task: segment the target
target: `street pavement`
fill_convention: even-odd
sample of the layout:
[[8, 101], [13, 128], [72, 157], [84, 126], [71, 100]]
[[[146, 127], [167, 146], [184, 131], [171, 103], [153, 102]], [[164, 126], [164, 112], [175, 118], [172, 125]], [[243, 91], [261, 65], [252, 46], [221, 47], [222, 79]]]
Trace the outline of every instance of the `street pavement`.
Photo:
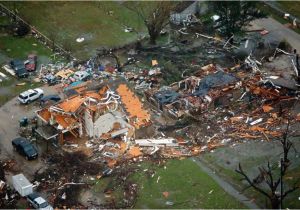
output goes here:
[[300, 34], [299, 34], [282, 24], [272, 18], [264, 18], [262, 19], [258, 19], [251, 22], [253, 28], [258, 28], [265, 29], [269, 31], [269, 34], [265, 35], [267, 39], [273, 40], [277, 40], [282, 41], [280, 40], [285, 40], [290, 43], [291, 46], [295, 49], [297, 49], [297, 52], [300, 53]]

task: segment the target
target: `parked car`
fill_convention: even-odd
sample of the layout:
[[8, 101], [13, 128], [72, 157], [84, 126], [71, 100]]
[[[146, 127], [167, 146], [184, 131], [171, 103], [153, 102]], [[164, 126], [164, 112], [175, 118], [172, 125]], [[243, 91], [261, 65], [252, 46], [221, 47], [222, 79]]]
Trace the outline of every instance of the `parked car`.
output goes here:
[[58, 95], [46, 95], [48, 96], [43, 96], [40, 100], [40, 105], [42, 106], [46, 104], [46, 103], [53, 102], [57, 102], [61, 100], [61, 97]]
[[18, 78], [25, 78], [29, 76], [29, 74], [27, 70], [23, 67], [21, 66], [19, 66], [14, 69], [15, 73]]
[[24, 61], [19, 59], [15, 59], [10, 61], [10, 65], [13, 69], [17, 66], [19, 66], [24, 65]]
[[90, 78], [90, 74], [88, 72], [84, 71], [77, 71], [76, 73], [75, 71], [73, 78], [77, 81], [81, 80], [84, 81], [89, 79]]
[[43, 97], [44, 93], [42, 89], [38, 88], [34, 89], [30, 89], [26, 91], [21, 93], [18, 98], [19, 102], [23, 104], [27, 104], [39, 98]]
[[62, 98], [58, 95], [46, 95], [48, 96], [44, 96], [39, 100], [43, 103], [44, 103], [50, 100], [56, 102], [60, 101], [61, 99]]
[[37, 209], [53, 210], [53, 207], [42, 197], [37, 193], [32, 193], [27, 196], [27, 199], [34, 208]]
[[21, 137], [15, 138], [17, 139], [12, 140], [12, 145], [15, 151], [16, 151], [20, 154], [24, 156], [28, 160], [32, 160], [37, 158], [38, 156], [38, 152], [36, 148], [30, 142], [30, 141], [25, 138]]
[[24, 64], [25, 62], [25, 67], [27, 71], [34, 71], [36, 70], [37, 62], [37, 56], [35, 54], [31, 54], [29, 55], [28, 56], [28, 60], [25, 61]]
[[29, 74], [26, 69], [24, 63], [24, 61], [16, 59], [14, 61], [13, 59], [10, 63], [11, 68], [13, 69], [17, 77], [22, 78], [28, 77], [29, 75]]

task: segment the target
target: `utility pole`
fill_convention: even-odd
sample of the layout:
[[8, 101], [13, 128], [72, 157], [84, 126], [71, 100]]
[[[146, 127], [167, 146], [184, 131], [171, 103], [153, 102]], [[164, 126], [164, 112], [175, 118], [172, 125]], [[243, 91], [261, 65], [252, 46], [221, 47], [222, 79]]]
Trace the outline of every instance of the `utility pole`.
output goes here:
[[284, 208], [283, 207], [282, 199], [283, 193], [283, 166], [284, 162], [282, 157], [280, 160], [280, 209]]

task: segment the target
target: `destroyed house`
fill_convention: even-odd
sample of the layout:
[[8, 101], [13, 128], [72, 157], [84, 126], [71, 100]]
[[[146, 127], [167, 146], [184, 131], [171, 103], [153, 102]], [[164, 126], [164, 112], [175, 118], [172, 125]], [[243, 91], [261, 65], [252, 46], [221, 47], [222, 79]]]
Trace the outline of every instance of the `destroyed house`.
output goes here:
[[[58, 136], [62, 143], [64, 136], [67, 132], [71, 134], [76, 138], [84, 136], [91, 138], [96, 138], [107, 139], [119, 136], [126, 136], [125, 138], [134, 136], [135, 128], [139, 128], [150, 122], [150, 116], [148, 112], [142, 109], [142, 105], [138, 98], [124, 84], [119, 86], [117, 90], [119, 94], [111, 90], [109, 86], [105, 86], [96, 91], [97, 90], [84, 90], [79, 93], [68, 98], [60, 102], [40, 110], [36, 111], [37, 117], [41, 120], [43, 125], [37, 131], [43, 138], [48, 139]], [[56, 130], [56, 134], [50, 135], [46, 135], [44, 131], [51, 126], [52, 130]]]
[[185, 1], [187, 2], [183, 2], [177, 6], [179, 8], [175, 8], [175, 10], [170, 16], [170, 22], [177, 25], [183, 24], [184, 26], [187, 24], [194, 23], [198, 22], [198, 18], [197, 20], [196, 15], [200, 10], [199, 6], [199, 2]]
[[180, 117], [186, 113], [190, 110], [194, 109], [201, 110], [207, 109], [208, 106], [213, 100], [222, 95], [222, 89], [226, 86], [235, 85], [239, 80], [235, 76], [220, 69], [216, 70], [218, 69], [212, 65], [208, 65], [201, 68], [201, 70], [195, 73], [195, 76], [191, 76], [184, 79], [178, 82], [172, 84], [168, 87], [164, 87], [159, 90], [153, 92], [152, 90], [145, 93], [145, 94], [149, 101], [156, 105], [159, 109], [172, 116], [176, 118]]

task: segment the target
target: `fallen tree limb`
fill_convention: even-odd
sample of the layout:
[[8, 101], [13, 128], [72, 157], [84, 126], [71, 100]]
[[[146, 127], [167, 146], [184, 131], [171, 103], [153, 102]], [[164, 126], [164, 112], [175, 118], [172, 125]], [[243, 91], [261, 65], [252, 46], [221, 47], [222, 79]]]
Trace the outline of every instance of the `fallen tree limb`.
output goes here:
[[58, 189], [62, 189], [63, 188], [67, 185], [84, 185], [87, 183], [79, 183], [69, 182], [71, 183], [66, 183], [59, 187], [58, 188]]

